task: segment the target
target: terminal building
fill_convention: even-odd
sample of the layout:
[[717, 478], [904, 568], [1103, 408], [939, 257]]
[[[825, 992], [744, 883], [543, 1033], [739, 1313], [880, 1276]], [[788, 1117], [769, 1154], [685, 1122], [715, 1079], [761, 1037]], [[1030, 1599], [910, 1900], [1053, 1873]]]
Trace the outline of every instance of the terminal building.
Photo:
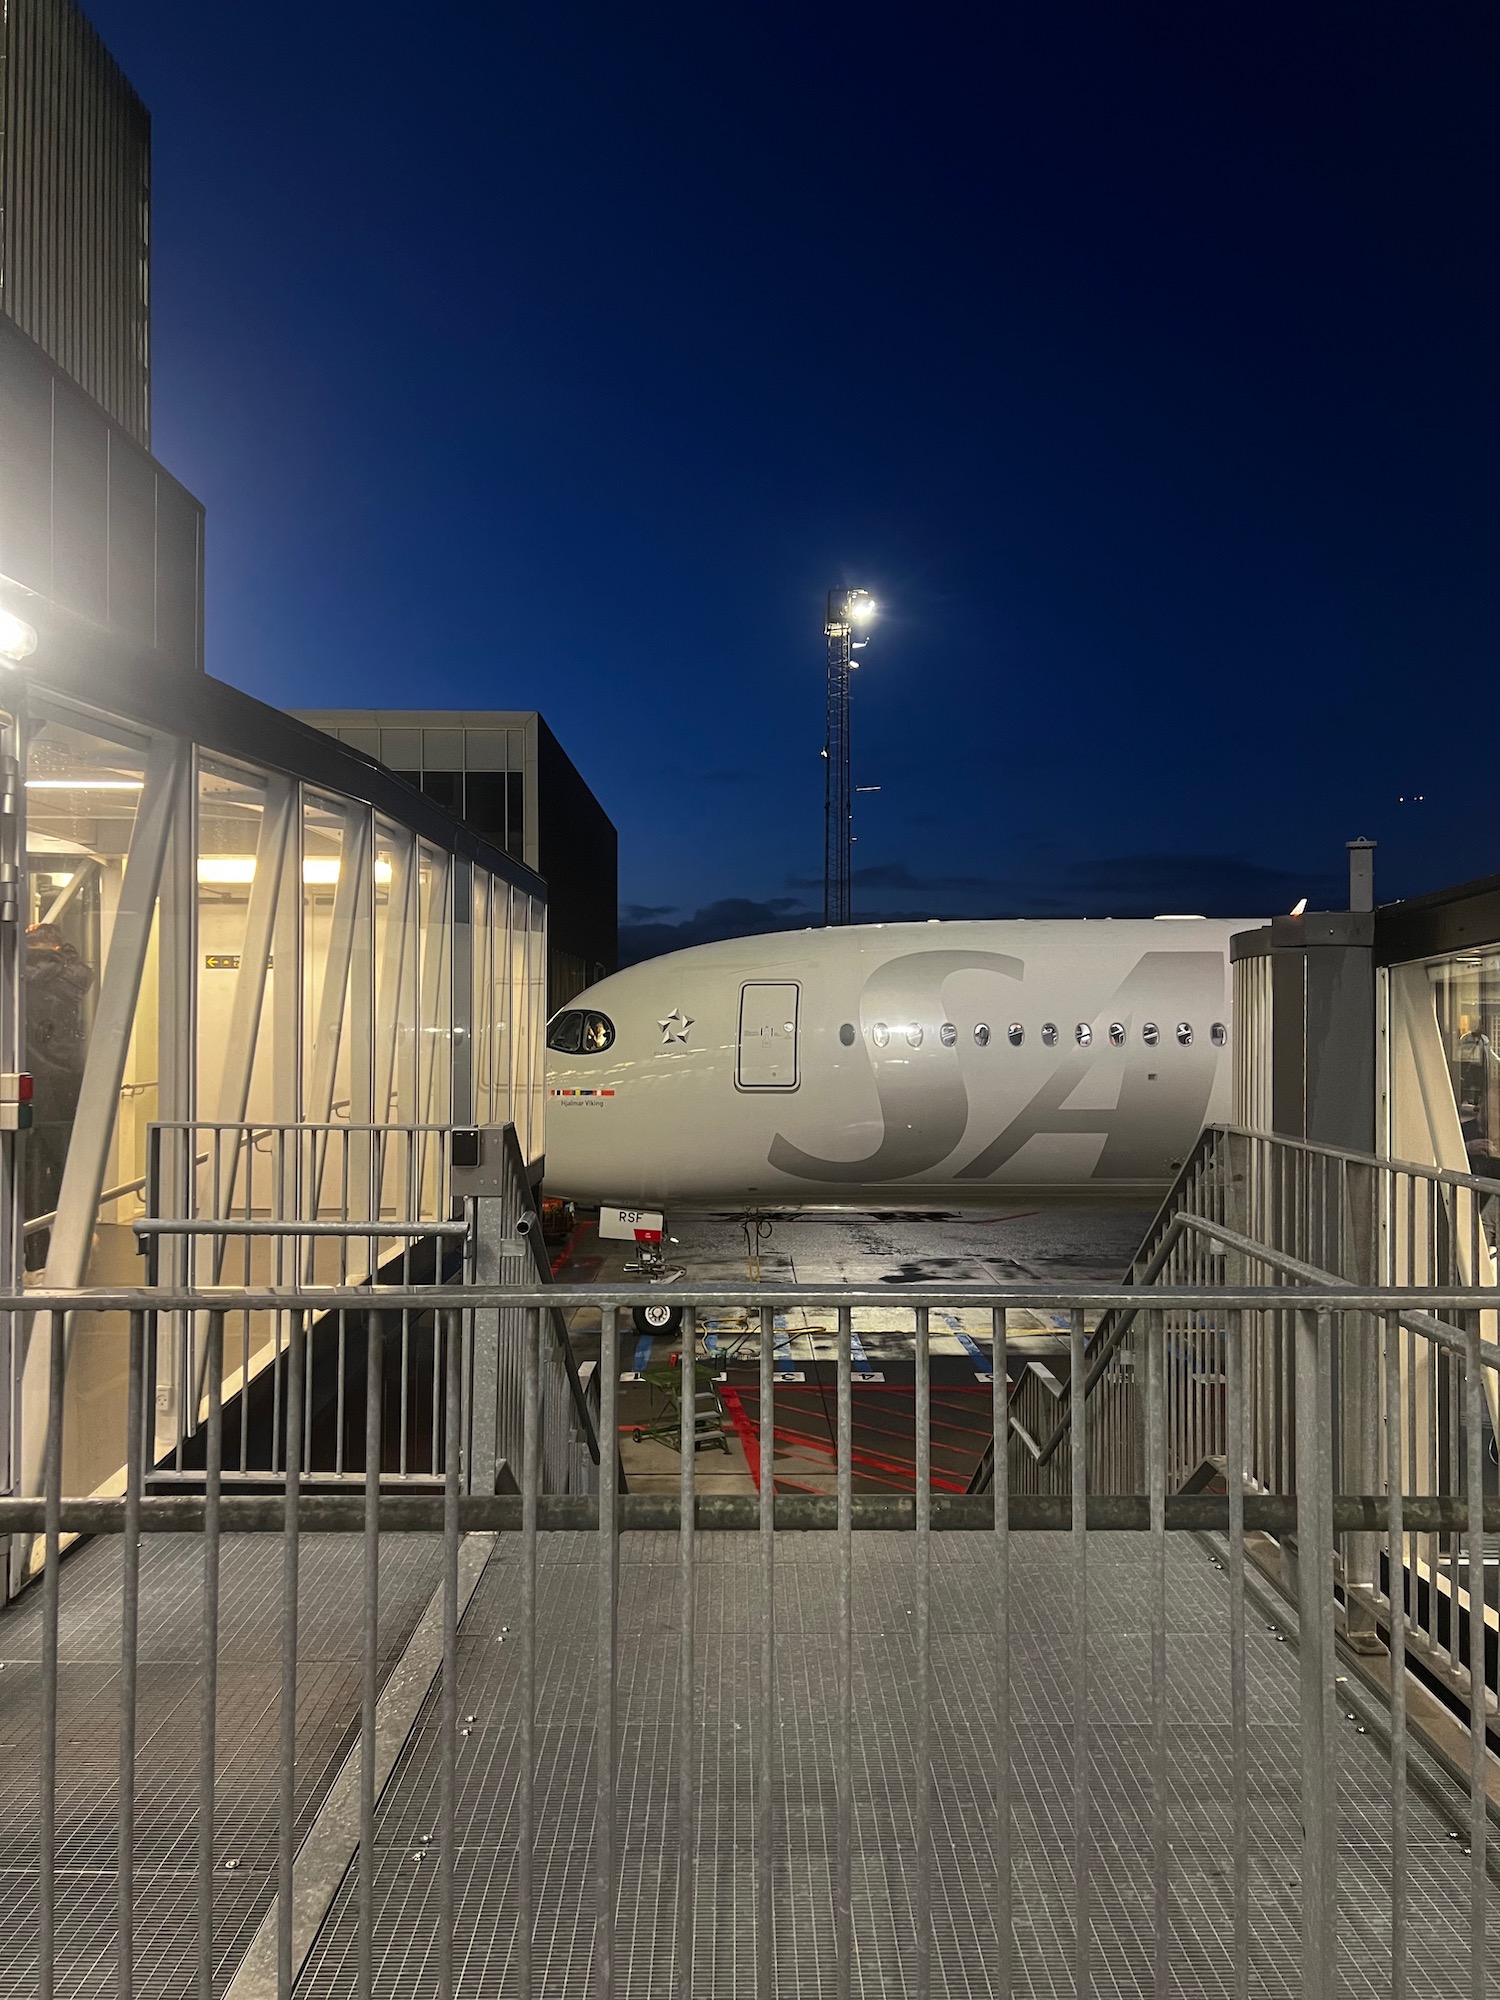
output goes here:
[[[537, 796], [592, 800], [540, 718], [516, 717], [515, 802], [464, 817], [462, 798], [399, 779], [372, 757], [204, 672], [204, 509], [150, 454], [150, 122], [144, 107], [73, 0], [19, 0], [2, 14], [6, 117], [0, 171], [0, 613], [35, 636], [21, 659], [1, 659], [0, 1070], [34, 1078], [31, 1130], [0, 1138], [0, 1285], [118, 1286], [142, 1274], [131, 1225], [146, 1209], [153, 1126], [430, 1126], [511, 1123], [533, 1177], [542, 1171], [548, 896], [532, 858], [553, 838]], [[68, 1484], [90, 1491], [119, 1472], [122, 1357], [116, 1323], [103, 1323], [75, 1340], [69, 1368]], [[0, 1486], [18, 1491], [38, 1447], [38, 1406], [22, 1394], [20, 1341], [0, 1333]], [[613, 962], [613, 830], [606, 821], [610, 928], [595, 937], [587, 904], [579, 928], [602, 962]], [[494, 770], [507, 772], [510, 736], [496, 726]]]

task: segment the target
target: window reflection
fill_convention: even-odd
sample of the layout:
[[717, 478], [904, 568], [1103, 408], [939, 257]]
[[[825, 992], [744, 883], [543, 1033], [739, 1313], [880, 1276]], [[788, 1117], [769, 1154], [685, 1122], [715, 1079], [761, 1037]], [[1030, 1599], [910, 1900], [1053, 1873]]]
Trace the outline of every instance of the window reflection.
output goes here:
[[1117, 1021], [1111, 1023], [1109, 1029], [1109, 1041], [1113, 1047], [1124, 1047], [1127, 1038], [1125, 1025]]
[[1470, 1171], [1488, 1178], [1500, 1177], [1500, 956], [1468, 954], [1428, 967], [1440, 1033], [1448, 1063], [1461, 1134]]
[[1176, 1038], [1181, 1046], [1190, 1046], [1193, 1040], [1193, 1029], [1190, 1023], [1179, 1022], [1176, 1029]]
[[1228, 1030], [1224, 1023], [1217, 1022], [1212, 1025], [1210, 1032], [1212, 1044], [1216, 1047], [1222, 1047], [1226, 1045], [1228, 1037]]
[[1156, 1047], [1159, 1041], [1159, 1027], [1153, 1022], [1146, 1022], [1142, 1029], [1142, 1040], [1147, 1047]]
[[1023, 1024], [1012, 1022], [1009, 1027], [1007, 1033], [1008, 1040], [1012, 1046], [1019, 1047], [1024, 1043], [1024, 1028]]
[[1091, 1046], [1093, 1037], [1091, 1025], [1085, 1023], [1078, 1023], [1076, 1030], [1076, 1039], [1079, 1046], [1085, 1048]]
[[905, 1038], [909, 1046], [916, 1048], [921, 1046], [923, 1038], [923, 1028], [918, 1024], [913, 1023], [907, 1026], [905, 1032]]
[[876, 1022], [873, 1026], [871, 1032], [873, 1043], [880, 1048], [888, 1046], [890, 1032], [886, 1023]]
[[973, 1031], [974, 1040], [977, 1046], [983, 1048], [988, 1046], [991, 1036], [991, 1031], [988, 1024], [981, 1023], [976, 1025]]
[[939, 1032], [942, 1045], [950, 1048], [956, 1045], [958, 1033], [955, 1023], [945, 1021], [941, 1024]]
[[1050, 1047], [1055, 1046], [1058, 1038], [1058, 1031], [1055, 1023], [1047, 1022], [1041, 1027], [1041, 1038], [1044, 1045]]

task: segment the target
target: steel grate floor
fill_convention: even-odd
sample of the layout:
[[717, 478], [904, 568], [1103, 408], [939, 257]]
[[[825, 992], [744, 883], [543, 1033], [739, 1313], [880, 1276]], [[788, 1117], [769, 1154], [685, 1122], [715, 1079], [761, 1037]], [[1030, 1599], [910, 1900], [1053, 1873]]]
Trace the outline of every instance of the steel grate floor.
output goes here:
[[[196, 1895], [197, 1784], [200, 1714], [202, 1542], [194, 1536], [147, 1535], [142, 1540], [136, 1850], [137, 1991], [164, 2000], [191, 1993], [197, 1970]], [[118, 1764], [121, 1539], [101, 1537], [66, 1557], [61, 1580], [58, 1755], [57, 2000], [116, 1993], [116, 1807]], [[222, 1547], [218, 1728], [216, 1926], [221, 1971], [237, 1964], [275, 1891], [281, 1548], [278, 1536], [225, 1537]], [[34, 1588], [0, 1614], [0, 1995], [35, 1995], [41, 1623], [41, 1592]], [[307, 1535], [302, 1541], [299, 1634], [299, 1825], [308, 1824], [357, 1732], [362, 1612], [359, 1542], [346, 1536]], [[435, 1537], [389, 1536], [382, 1542], [382, 1672], [394, 1663], [438, 1583], [441, 1551]]]
[[[913, 1536], [865, 1534], [855, 1538], [855, 1992], [868, 1997], [914, 1991]], [[787, 1534], [777, 1537], [775, 1901], [777, 1996], [833, 1993], [835, 1545], [831, 1535]], [[699, 1538], [696, 1995], [752, 1995], [756, 1976], [753, 1786], [758, 1658], [756, 1538], [719, 1534]], [[1151, 1989], [1149, 1608], [1146, 1538], [1114, 1535], [1090, 1543], [1094, 1990], [1103, 2000]], [[991, 1996], [995, 1957], [993, 1876], [986, 1816], [994, 1766], [993, 1649], [989, 1630], [987, 1537], [952, 1533], [933, 1540], [933, 1685], [937, 1806], [933, 1880], [935, 1994]], [[1014, 1892], [1017, 1994], [1072, 1995], [1071, 1652], [1067, 1538], [1027, 1534], [1013, 1542]], [[1194, 1540], [1169, 1541], [1169, 1660], [1174, 1978], [1184, 1999], [1233, 1993], [1227, 1582]], [[636, 1533], [622, 1538], [620, 1577], [617, 1991], [632, 1997], [671, 1993], [678, 1833], [672, 1735], [677, 1636], [677, 1538]], [[543, 1997], [585, 1992], [590, 1969], [594, 1563], [590, 1537], [545, 1535], [539, 1554], [536, 1986]], [[515, 1553], [501, 1542], [472, 1601], [461, 1635], [461, 1712], [478, 1718], [459, 1750], [458, 1973], [463, 1995], [518, 1993], [514, 1843], [519, 1666]], [[1252, 1995], [1293, 1996], [1299, 1989], [1299, 1776], [1295, 1654], [1251, 1615], [1247, 1656], [1252, 1798]], [[380, 1821], [376, 1990], [392, 1997], [435, 1993], [436, 1813], [438, 1774], [431, 1702], [388, 1789]], [[1387, 1768], [1375, 1741], [1350, 1729], [1341, 1739], [1340, 1923], [1347, 1995], [1389, 1993]], [[1467, 1863], [1447, 1821], [1415, 1791], [1410, 1800], [1412, 1990], [1437, 2000], [1468, 1994]], [[351, 1881], [335, 1903], [298, 1990], [325, 2000], [354, 1995], [356, 1948]], [[1489, 1926], [1490, 1990], [1500, 1995], [1500, 1898]]]

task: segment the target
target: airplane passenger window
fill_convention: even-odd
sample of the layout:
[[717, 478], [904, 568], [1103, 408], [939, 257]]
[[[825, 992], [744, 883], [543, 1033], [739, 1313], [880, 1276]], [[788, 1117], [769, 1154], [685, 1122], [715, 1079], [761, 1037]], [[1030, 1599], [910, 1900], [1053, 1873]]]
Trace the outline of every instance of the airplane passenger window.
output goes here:
[[976, 1045], [982, 1048], [988, 1046], [991, 1034], [989, 1026], [984, 1023], [979, 1023], [974, 1027], [973, 1034]]
[[856, 1031], [854, 1025], [847, 1022], [841, 1025], [839, 1032], [840, 1043], [846, 1047], [852, 1046], [856, 1038]]
[[1193, 1039], [1193, 1029], [1190, 1023], [1179, 1022], [1176, 1031], [1177, 1040], [1181, 1046], [1189, 1046]]
[[569, 1010], [555, 1017], [547, 1032], [546, 1044], [549, 1049], [564, 1053], [578, 1053], [581, 1049], [584, 1020], [583, 1013]]
[[1024, 1040], [1024, 1028], [1022, 1024], [1012, 1022], [1008, 1029], [1008, 1039], [1012, 1046], [1020, 1047]]
[[944, 1047], [952, 1047], [956, 1044], [958, 1032], [955, 1023], [945, 1022], [940, 1025], [940, 1041]]
[[882, 1022], [876, 1022], [871, 1029], [872, 1039], [877, 1047], [882, 1048], [886, 1047], [889, 1041], [889, 1030], [886, 1024]]
[[600, 1013], [590, 1013], [583, 1017], [584, 1024], [582, 1033], [581, 1048], [583, 1053], [601, 1053], [611, 1046], [615, 1038], [614, 1024]]
[[1221, 1047], [1227, 1045], [1228, 1031], [1225, 1023], [1215, 1022], [1211, 1028], [1211, 1040], [1214, 1046]]
[[906, 1041], [913, 1048], [920, 1047], [923, 1039], [923, 1031], [920, 1025], [914, 1023], [907, 1026], [905, 1032]]
[[1126, 1029], [1123, 1023], [1112, 1022], [1109, 1029], [1109, 1039], [1112, 1046], [1121, 1047], [1125, 1045], [1126, 1039]]
[[1155, 1022], [1148, 1022], [1143, 1025], [1142, 1032], [1142, 1040], [1147, 1046], [1152, 1047], [1157, 1046], [1159, 1039], [1159, 1030]]
[[1076, 1037], [1079, 1047], [1090, 1047], [1092, 1042], [1092, 1030], [1090, 1025], [1086, 1023], [1078, 1023], [1076, 1030]]
[[1058, 1036], [1057, 1026], [1049, 1022], [1043, 1024], [1041, 1031], [1041, 1037], [1043, 1044], [1050, 1047], [1055, 1046]]

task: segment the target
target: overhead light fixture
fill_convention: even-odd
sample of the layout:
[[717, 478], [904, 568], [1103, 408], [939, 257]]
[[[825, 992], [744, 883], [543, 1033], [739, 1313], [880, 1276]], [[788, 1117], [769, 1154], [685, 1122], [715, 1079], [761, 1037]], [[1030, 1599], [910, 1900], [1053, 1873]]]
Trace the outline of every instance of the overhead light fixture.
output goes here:
[[19, 664], [36, 652], [38, 636], [34, 627], [10, 611], [0, 609], [0, 657], [14, 664]]
[[[201, 856], [196, 866], [199, 884], [210, 886], [248, 885], [254, 880], [256, 869], [255, 857], [250, 855]], [[303, 884], [311, 886], [335, 886], [339, 880], [340, 864], [336, 857], [310, 857], [303, 860]], [[389, 885], [393, 875], [392, 863], [378, 858], [374, 864], [374, 881], [382, 886]]]
[[26, 790], [60, 792], [85, 791], [138, 792], [143, 789], [143, 779], [100, 779], [81, 777], [61, 779], [29, 778], [25, 782]]
[[863, 623], [867, 622], [877, 615], [878, 608], [874, 599], [867, 592], [851, 592], [849, 607], [849, 615], [852, 621]]

